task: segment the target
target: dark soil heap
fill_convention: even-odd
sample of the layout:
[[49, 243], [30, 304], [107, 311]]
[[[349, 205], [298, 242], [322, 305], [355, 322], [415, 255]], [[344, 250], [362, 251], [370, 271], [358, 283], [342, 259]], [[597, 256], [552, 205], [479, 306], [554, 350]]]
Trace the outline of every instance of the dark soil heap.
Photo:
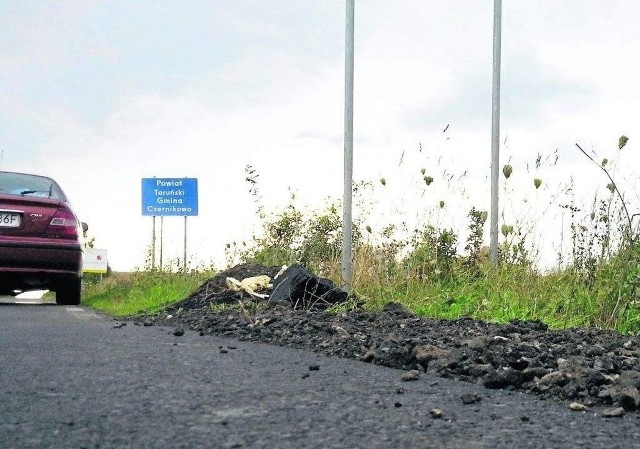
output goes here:
[[[353, 310], [341, 313], [330, 313], [323, 310], [294, 309], [295, 298], [291, 302], [260, 300], [226, 289], [226, 277], [241, 279], [264, 274], [273, 277], [282, 268], [243, 264], [221, 273], [208, 281], [188, 298], [157, 315], [136, 318], [145, 323], [189, 328], [203, 334], [210, 334], [295, 347], [405, 370], [418, 370], [444, 377], [482, 384], [488, 388], [518, 390], [544, 397], [577, 402], [586, 406], [604, 405], [622, 407], [627, 411], [640, 410], [640, 339], [610, 331], [588, 328], [551, 331], [541, 322], [515, 321], [502, 325], [463, 318], [456, 320], [442, 320], [415, 316], [401, 305], [391, 302], [380, 312]], [[236, 304], [228, 307], [214, 307], [218, 304]]]

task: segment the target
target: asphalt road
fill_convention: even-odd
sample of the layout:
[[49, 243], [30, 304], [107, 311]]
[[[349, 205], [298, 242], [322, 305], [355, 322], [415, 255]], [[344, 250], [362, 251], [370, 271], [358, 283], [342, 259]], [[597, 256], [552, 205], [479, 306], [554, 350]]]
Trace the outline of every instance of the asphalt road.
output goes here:
[[[640, 419], [636, 412], [620, 418], [602, 418], [600, 409], [574, 413], [563, 404], [423, 375], [417, 381], [401, 381], [402, 372], [351, 360], [332, 358], [292, 349], [201, 336], [188, 331], [182, 336], [174, 336], [170, 328], [134, 326], [131, 322], [119, 328], [117, 322], [85, 308], [48, 305], [18, 305], [0, 303], [0, 448], [429, 448], [640, 448]], [[479, 395], [480, 402], [464, 405], [461, 398], [463, 394]], [[434, 407], [443, 411], [441, 418], [432, 417]]]

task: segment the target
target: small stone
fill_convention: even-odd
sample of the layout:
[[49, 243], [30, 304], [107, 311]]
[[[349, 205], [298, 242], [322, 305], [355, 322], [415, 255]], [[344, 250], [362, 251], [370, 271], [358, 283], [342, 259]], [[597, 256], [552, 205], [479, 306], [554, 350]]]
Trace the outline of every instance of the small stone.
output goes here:
[[184, 329], [180, 328], [176, 328], [175, 330], [174, 328], [173, 335], [176, 336], [183, 336], [184, 334]]
[[477, 403], [481, 401], [481, 397], [479, 395], [475, 394], [462, 394], [460, 398], [463, 404], [467, 405]]
[[432, 418], [437, 419], [438, 419], [442, 418], [444, 414], [443, 410], [442, 410], [438, 408], [434, 408], [430, 410], [430, 414]]
[[601, 390], [598, 394], [598, 398], [603, 399], [610, 398], [610, 401], [622, 407], [627, 410], [635, 410], [640, 404], [640, 392], [634, 386], [628, 385], [630, 386], [612, 386]]
[[627, 386], [620, 389], [616, 398], [617, 399], [617, 403], [625, 409], [631, 411], [637, 409], [640, 405], [640, 391], [633, 386]]
[[320, 366], [316, 364], [312, 364], [314, 365], [309, 365], [309, 371], [318, 371], [320, 368]]
[[483, 379], [483, 383], [487, 388], [494, 389], [501, 389], [510, 386], [519, 387], [522, 382], [522, 374], [519, 372], [510, 368], [502, 368], [504, 369], [490, 371]]
[[530, 381], [536, 378], [540, 379], [549, 373], [549, 370], [542, 367], [527, 367], [522, 372], [522, 377], [524, 381]]
[[493, 371], [494, 371], [494, 368], [489, 364], [474, 364], [470, 366], [469, 370], [469, 374], [470, 376], [478, 378], [484, 376]]
[[305, 379], [309, 377], [310, 377], [309, 373], [304, 373], [301, 377], [303, 378], [301, 379]]
[[566, 385], [570, 377], [568, 373], [561, 371], [554, 371], [547, 374], [541, 378], [536, 382], [539, 385], [555, 385], [562, 386]]
[[113, 327], [118, 329], [123, 327], [126, 326], [126, 323], [122, 322], [123, 323], [119, 323], [113, 326]]
[[602, 356], [604, 352], [603, 348], [597, 345], [590, 348], [586, 351], [586, 355], [590, 357], [598, 356]]
[[223, 347], [219, 347], [219, 352], [223, 354], [224, 354], [229, 352], [227, 348]]
[[625, 413], [625, 409], [622, 407], [615, 407], [617, 408], [613, 408], [607, 409], [602, 412], [602, 416], [605, 418], [619, 417], [617, 418], [623, 417]]
[[482, 335], [473, 338], [465, 342], [464, 343], [471, 349], [477, 349], [475, 350], [487, 348], [486, 347], [488, 346], [490, 340], [488, 336]]
[[568, 405], [569, 409], [573, 411], [581, 411], [583, 412], [587, 410], [587, 406], [583, 404], [577, 402], [573, 402]]
[[395, 402], [394, 405], [395, 408], [399, 408], [403, 406], [402, 405], [400, 402]]
[[414, 381], [419, 379], [420, 375], [420, 371], [416, 370], [411, 370], [402, 374], [401, 379], [403, 381]]
[[143, 326], [146, 327], [148, 327], [153, 326], [153, 322], [149, 320], [147, 320], [143, 322]]
[[373, 349], [369, 349], [365, 354], [361, 356], [361, 360], [365, 362], [370, 362], [376, 359], [377, 357], [377, 352]]
[[570, 369], [571, 362], [569, 360], [562, 358], [558, 358], [556, 362], [557, 364], [558, 369], [562, 371], [566, 371]]
[[527, 416], [521, 416], [520, 419], [523, 422], [530, 422], [530, 418]]
[[413, 349], [413, 355], [418, 363], [425, 367], [427, 366], [429, 362], [435, 360], [447, 357], [449, 354], [449, 352], [440, 348], [430, 345], [423, 345], [417, 346]]

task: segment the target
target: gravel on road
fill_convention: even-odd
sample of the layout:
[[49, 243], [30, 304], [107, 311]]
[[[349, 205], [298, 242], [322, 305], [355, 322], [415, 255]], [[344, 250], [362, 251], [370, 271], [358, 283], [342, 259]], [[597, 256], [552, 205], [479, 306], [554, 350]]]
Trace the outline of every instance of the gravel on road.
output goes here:
[[536, 321], [515, 321], [505, 324], [488, 323], [468, 318], [445, 320], [416, 316], [399, 304], [391, 301], [381, 311], [373, 312], [357, 309], [334, 313], [318, 308], [294, 309], [295, 297], [288, 303], [259, 300], [228, 289], [225, 282], [226, 277], [240, 279], [265, 274], [273, 277], [282, 268], [243, 264], [220, 273], [206, 282], [189, 297], [156, 315], [135, 317], [139, 323], [171, 326], [179, 330], [186, 328], [204, 334], [230, 337], [304, 349], [398, 369], [417, 372], [479, 384], [487, 388], [523, 392], [540, 397], [563, 401], [577, 408], [597, 407], [602, 415], [636, 412], [640, 409], [640, 338], [611, 331], [593, 328], [551, 330], [543, 323]]

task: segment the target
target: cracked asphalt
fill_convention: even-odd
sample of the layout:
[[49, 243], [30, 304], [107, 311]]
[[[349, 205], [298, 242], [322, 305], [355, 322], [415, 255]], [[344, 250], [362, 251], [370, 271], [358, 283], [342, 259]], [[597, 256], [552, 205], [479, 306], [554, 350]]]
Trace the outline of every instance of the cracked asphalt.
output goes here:
[[84, 307], [0, 304], [0, 448], [369, 448], [640, 448], [640, 418], [636, 412], [619, 418], [604, 418], [597, 410], [571, 411], [566, 403], [541, 399], [527, 395], [421, 374], [415, 381], [402, 380], [403, 371], [341, 358], [321, 355], [296, 349], [196, 334], [193, 330], [176, 337], [173, 328], [120, 323]]

